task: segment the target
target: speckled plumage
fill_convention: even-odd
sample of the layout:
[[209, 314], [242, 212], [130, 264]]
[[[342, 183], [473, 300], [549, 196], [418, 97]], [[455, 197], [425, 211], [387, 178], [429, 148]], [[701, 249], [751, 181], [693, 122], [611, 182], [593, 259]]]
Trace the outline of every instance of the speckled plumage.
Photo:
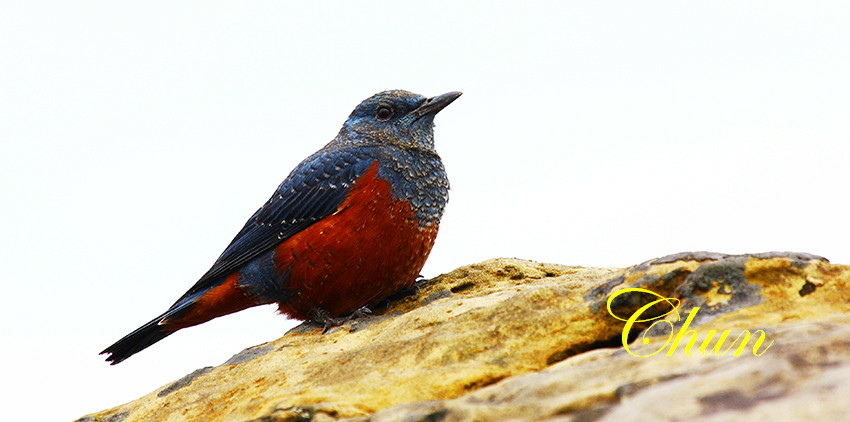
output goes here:
[[261, 304], [277, 303], [281, 312], [303, 320], [315, 314], [339, 317], [366, 305], [373, 305], [395, 292], [411, 285], [431, 250], [448, 197], [449, 184], [444, 167], [434, 148], [433, 121], [435, 114], [461, 95], [457, 91], [432, 98], [398, 90], [379, 93], [365, 100], [356, 107], [332, 141], [300, 163], [278, 187], [267, 203], [254, 214], [204, 276], [164, 313], [123, 338], [102, 352], [111, 355], [106, 359], [115, 364], [180, 329], [202, 323], [216, 317]]

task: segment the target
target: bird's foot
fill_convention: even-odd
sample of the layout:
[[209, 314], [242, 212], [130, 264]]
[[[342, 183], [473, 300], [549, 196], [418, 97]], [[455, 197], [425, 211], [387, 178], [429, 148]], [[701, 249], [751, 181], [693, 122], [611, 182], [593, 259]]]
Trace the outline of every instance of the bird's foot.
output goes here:
[[414, 284], [409, 287], [403, 289], [398, 291], [394, 296], [398, 297], [399, 299], [418, 295], [421, 288], [421, 280], [417, 280]]
[[391, 295], [386, 299], [379, 304], [379, 308], [389, 307], [390, 303], [409, 297], [413, 297], [418, 295], [421, 289], [428, 280], [421, 275], [419, 275], [415, 280], [409, 287], [403, 288], [397, 291]]
[[371, 315], [372, 311], [368, 308], [364, 306], [345, 316], [339, 317], [335, 317], [327, 311], [321, 308], [315, 308], [309, 312], [310, 320], [323, 326], [322, 333], [327, 333], [329, 329], [342, 325], [355, 319], [365, 317]]
[[361, 318], [370, 316], [372, 313], [371, 309], [365, 306], [364, 306], [360, 308], [351, 313], [350, 315], [346, 317], [348, 320], [352, 320], [357, 318]]

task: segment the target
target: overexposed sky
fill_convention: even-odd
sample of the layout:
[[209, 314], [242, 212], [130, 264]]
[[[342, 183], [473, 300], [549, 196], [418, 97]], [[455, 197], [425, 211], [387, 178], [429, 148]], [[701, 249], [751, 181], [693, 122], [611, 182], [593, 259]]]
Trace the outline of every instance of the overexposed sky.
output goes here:
[[850, 264], [847, 181], [850, 174], [850, 5], [846, 1], [562, 2], [286, 2], [155, 1], [142, 3], [9, 1], [0, 8], [0, 260], [5, 276], [1, 357], [8, 367], [2, 381], [12, 404], [3, 411], [9, 419], [67, 420], [135, 399], [200, 367], [219, 364], [244, 348], [277, 338], [293, 324], [269, 307], [256, 308], [177, 333], [113, 368], [96, 353], [165, 309], [204, 273], [246, 220], [298, 162], [331, 139], [356, 104], [382, 89], [405, 89], [430, 96], [459, 89], [465, 94], [437, 117], [436, 142], [453, 186], [438, 241], [423, 272], [426, 278], [491, 257], [513, 257], [584, 266], [626, 266], [678, 251], [705, 250], [733, 253], [791, 250], [822, 254], [836, 263]]

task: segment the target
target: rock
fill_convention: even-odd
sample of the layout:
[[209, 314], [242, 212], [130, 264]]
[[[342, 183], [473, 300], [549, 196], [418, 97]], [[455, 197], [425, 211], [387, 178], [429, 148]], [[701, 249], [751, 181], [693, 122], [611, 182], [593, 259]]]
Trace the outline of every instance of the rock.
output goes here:
[[[488, 260], [418, 283], [416, 291], [328, 333], [306, 322], [276, 341], [244, 350], [217, 368], [202, 368], [133, 402], [84, 417], [82, 421], [312, 421], [619, 420], [790, 420], [843, 419], [850, 411], [850, 266], [834, 265], [815, 255], [792, 253], [737, 255], [695, 252], [654, 259], [628, 269], [570, 267], [513, 259]], [[626, 333], [628, 349], [623, 346], [624, 324], [637, 310], [642, 312]], [[656, 294], [633, 292], [617, 294], [624, 289], [645, 289]], [[745, 329], [752, 336], [743, 345]]]

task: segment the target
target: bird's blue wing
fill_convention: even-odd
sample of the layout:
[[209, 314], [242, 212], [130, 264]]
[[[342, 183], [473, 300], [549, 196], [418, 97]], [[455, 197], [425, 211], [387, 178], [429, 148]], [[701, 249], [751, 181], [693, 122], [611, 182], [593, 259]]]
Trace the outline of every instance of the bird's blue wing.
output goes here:
[[205, 288], [221, 276], [229, 274], [257, 256], [276, 246], [295, 234], [337, 211], [354, 182], [365, 173], [374, 160], [367, 149], [321, 151], [309, 157], [299, 164], [280, 185], [272, 196], [248, 221], [204, 276], [186, 293], [184, 297]]

